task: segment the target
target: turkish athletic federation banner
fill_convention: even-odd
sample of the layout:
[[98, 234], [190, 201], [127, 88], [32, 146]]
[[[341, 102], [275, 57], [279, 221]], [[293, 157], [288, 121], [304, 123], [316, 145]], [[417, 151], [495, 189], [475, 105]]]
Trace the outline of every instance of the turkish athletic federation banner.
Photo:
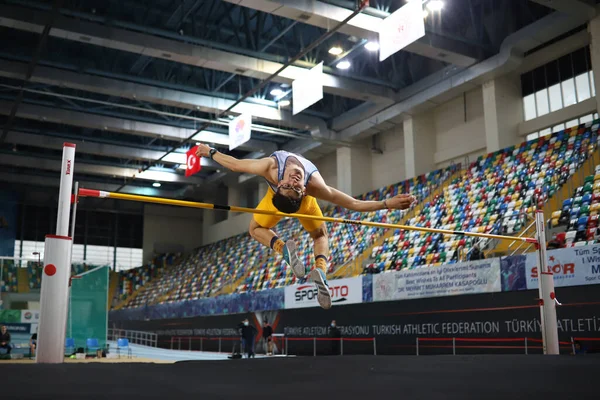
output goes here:
[[501, 292], [501, 287], [499, 259], [490, 259], [457, 264], [378, 274], [373, 276], [373, 301], [379, 301], [400, 300], [480, 293]]
[[[347, 304], [362, 303], [363, 297], [362, 276], [357, 277], [332, 280], [328, 281], [332, 295], [332, 303], [334, 307]], [[319, 307], [317, 300], [317, 290], [315, 286], [312, 282], [308, 282], [300, 285], [294, 285], [285, 287], [285, 309], [313, 307]]]

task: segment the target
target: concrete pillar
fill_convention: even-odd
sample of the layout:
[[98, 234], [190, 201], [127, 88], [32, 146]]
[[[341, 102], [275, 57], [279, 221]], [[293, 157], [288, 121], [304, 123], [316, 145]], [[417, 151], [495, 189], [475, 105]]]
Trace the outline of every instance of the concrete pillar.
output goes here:
[[371, 173], [371, 166], [372, 162], [370, 148], [367, 146], [362, 146], [357, 144], [356, 147], [341, 147], [336, 150], [337, 182], [337, 189], [352, 196], [357, 196], [372, 190]]
[[407, 179], [435, 170], [435, 158], [436, 146], [435, 129], [432, 116], [428, 113], [421, 115], [412, 116], [404, 120], [403, 124], [405, 157], [405, 170]]
[[[238, 185], [234, 184], [227, 187], [227, 204], [234, 206], [240, 206], [240, 200], [242, 195], [242, 191]], [[227, 218], [228, 219], [235, 217], [239, 213], [229, 212]]]
[[255, 203], [257, 206], [259, 202], [260, 202], [267, 192], [269, 187], [265, 180], [261, 179], [258, 183], [258, 187], [257, 196]]
[[519, 77], [515, 77], [508, 75], [488, 81], [483, 84], [483, 94], [484, 118], [487, 152], [490, 153], [519, 143], [518, 126], [524, 119], [523, 113], [521, 88]]
[[597, 112], [600, 112], [600, 15], [591, 20], [588, 26], [588, 31], [590, 34], [590, 47], [591, 63], [593, 70], [594, 83], [596, 96]]

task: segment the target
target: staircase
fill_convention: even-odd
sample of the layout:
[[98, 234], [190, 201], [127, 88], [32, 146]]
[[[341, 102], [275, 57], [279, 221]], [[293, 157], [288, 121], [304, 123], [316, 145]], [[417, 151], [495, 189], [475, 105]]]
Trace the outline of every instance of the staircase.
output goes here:
[[[334, 271], [328, 278], [331, 279], [338, 279], [360, 275], [363, 271], [364, 265], [371, 257], [372, 252], [374, 248], [383, 244], [385, 240], [393, 236], [395, 229], [389, 229], [374, 242], [373, 244], [354, 259], [349, 261]], [[418, 203], [415, 207], [402, 216], [402, 218], [395, 224], [406, 225], [409, 220], [420, 213], [424, 204], [433, 200], [436, 195], [442, 195], [444, 191], [452, 181], [461, 177], [466, 170], [460, 169], [451, 175], [425, 198]]]
[[30, 291], [29, 282], [29, 278], [27, 270], [27, 268], [17, 268], [17, 292], [20, 293], [27, 293]]
[[111, 308], [110, 307], [114, 298], [115, 298], [115, 294], [117, 293], [119, 281], [119, 274], [113, 270], [109, 271], [109, 287], [108, 306], [109, 310]]

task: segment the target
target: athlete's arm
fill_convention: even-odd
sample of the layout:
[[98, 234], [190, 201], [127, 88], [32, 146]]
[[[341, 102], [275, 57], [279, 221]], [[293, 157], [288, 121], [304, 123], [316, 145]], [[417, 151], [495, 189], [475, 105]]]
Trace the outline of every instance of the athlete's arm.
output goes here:
[[404, 194], [400, 194], [392, 198], [386, 199], [383, 201], [365, 201], [356, 199], [337, 189], [327, 185], [320, 174], [317, 172], [311, 176], [310, 181], [307, 187], [307, 194], [317, 198], [337, 205], [353, 211], [365, 212], [374, 211], [385, 209], [407, 209], [416, 200], [412, 195]]
[[[269, 157], [258, 159], [240, 159], [221, 153], [217, 151], [213, 156], [213, 160], [217, 162], [217, 163], [233, 172], [244, 173], [248, 173], [265, 177], [275, 161], [273, 158]], [[198, 148], [195, 154], [200, 157], [210, 157], [210, 147], [204, 144], [198, 144]]]

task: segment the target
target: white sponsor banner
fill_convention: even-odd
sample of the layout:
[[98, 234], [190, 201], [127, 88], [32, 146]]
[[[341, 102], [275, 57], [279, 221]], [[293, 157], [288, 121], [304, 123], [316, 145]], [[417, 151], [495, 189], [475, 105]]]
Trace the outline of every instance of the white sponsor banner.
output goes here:
[[373, 301], [381, 301], [400, 300], [468, 294], [500, 292], [501, 288], [499, 259], [492, 259], [465, 263], [445, 265], [437, 267], [429, 267], [411, 270], [398, 271], [373, 275]]
[[425, 35], [425, 29], [422, 5], [421, 1], [411, 1], [382, 21], [379, 28], [380, 61], [382, 61]]
[[232, 150], [236, 148], [250, 140], [251, 136], [252, 116], [249, 114], [241, 114], [236, 118], [229, 122], [229, 149]]
[[[348, 304], [361, 303], [363, 294], [362, 281], [362, 276], [358, 277], [330, 280], [328, 282], [332, 296], [332, 305], [336, 306]], [[315, 284], [310, 282], [300, 285], [285, 286], [285, 309], [296, 308], [319, 307], [317, 300], [317, 290]]]
[[40, 311], [38, 310], [21, 310], [21, 323], [39, 324]]
[[293, 115], [297, 114], [319, 101], [323, 98], [323, 61], [311, 69], [307, 71], [299, 78], [293, 81], [292, 86], [293, 110]]
[[[548, 251], [548, 264], [554, 276], [554, 287], [574, 286], [594, 284], [600, 283], [600, 245], [591, 245], [591, 246], [567, 248]], [[537, 253], [527, 253], [526, 268], [527, 289], [538, 289], [539, 273], [539, 269]]]

